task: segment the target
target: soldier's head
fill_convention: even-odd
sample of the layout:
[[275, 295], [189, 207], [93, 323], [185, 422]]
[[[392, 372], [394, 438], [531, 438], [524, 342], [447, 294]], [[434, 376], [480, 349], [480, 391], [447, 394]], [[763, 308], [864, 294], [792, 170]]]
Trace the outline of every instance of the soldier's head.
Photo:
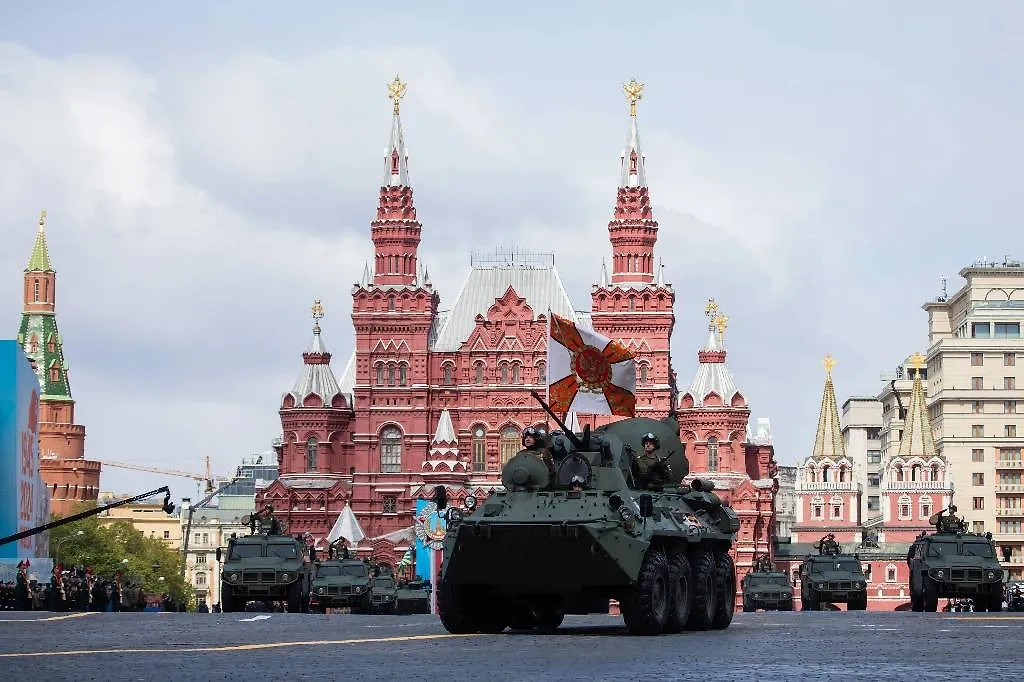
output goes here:
[[531, 426], [524, 429], [521, 441], [524, 448], [530, 450], [536, 450], [543, 447], [546, 439], [546, 430], [542, 427], [535, 427]]
[[641, 443], [646, 453], [652, 453], [659, 449], [660, 449], [660, 441], [656, 435], [650, 432], [642, 436]]

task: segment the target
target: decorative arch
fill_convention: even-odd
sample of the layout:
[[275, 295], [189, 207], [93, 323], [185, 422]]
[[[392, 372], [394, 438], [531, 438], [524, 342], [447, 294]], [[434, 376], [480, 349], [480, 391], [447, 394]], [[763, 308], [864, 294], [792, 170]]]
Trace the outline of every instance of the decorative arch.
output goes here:
[[682, 397], [680, 401], [680, 408], [686, 409], [693, 408], [695, 404], [694, 398], [691, 394], [687, 392]]
[[521, 447], [521, 431], [516, 424], [509, 423], [501, 429], [499, 436], [499, 441], [500, 463], [503, 467], [512, 457], [520, 451]]
[[470, 427], [472, 467], [474, 471], [479, 472], [486, 471], [486, 446], [487, 428], [486, 424], [478, 423]]
[[537, 362], [535, 368], [536, 368], [537, 384], [543, 385], [547, 383], [547, 365], [546, 361], [541, 361]]
[[704, 396], [702, 402], [704, 406], [721, 406], [724, 404], [721, 396], [716, 392], [712, 391]]
[[474, 383], [479, 385], [484, 383], [485, 379], [485, 362], [482, 360], [478, 360], [474, 362]]
[[734, 408], [741, 408], [746, 406], [746, 401], [744, 397], [741, 393], [737, 391], [732, 397], [730, 401], [730, 406]]
[[295, 398], [293, 394], [289, 393], [284, 396], [282, 404], [282, 409], [290, 409], [295, 407]]
[[306, 440], [306, 472], [316, 472], [318, 469], [318, 440], [312, 436]]
[[824, 518], [824, 505], [825, 501], [823, 497], [819, 495], [814, 495], [811, 500], [811, 506], [812, 518], [816, 520], [820, 520]]
[[401, 473], [403, 436], [400, 427], [392, 423], [383, 425], [379, 433], [380, 463], [380, 469], [382, 473]]
[[912, 517], [912, 501], [909, 495], [904, 494], [899, 497], [897, 503], [898, 520], [910, 520]]
[[927, 520], [932, 515], [934, 507], [932, 499], [929, 495], [924, 495], [920, 497], [919, 502], [920, 511], [919, 518], [923, 520]]
[[649, 380], [649, 364], [646, 362], [639, 362], [638, 365], [638, 380], [641, 385], [646, 385]]

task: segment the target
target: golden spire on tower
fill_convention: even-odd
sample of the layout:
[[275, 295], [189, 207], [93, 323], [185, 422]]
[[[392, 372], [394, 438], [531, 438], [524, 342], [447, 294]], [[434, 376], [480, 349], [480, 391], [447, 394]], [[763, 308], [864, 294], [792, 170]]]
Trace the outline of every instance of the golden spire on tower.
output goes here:
[[405, 95], [407, 84], [401, 81], [398, 75], [396, 75], [394, 81], [387, 85], [388, 94], [388, 98], [393, 101], [394, 111], [393, 109], [395, 115], [399, 115], [400, 101]]
[[636, 117], [636, 104], [642, 97], [641, 93], [644, 87], [644, 84], [637, 82], [635, 78], [624, 84], [623, 85], [623, 89], [627, 99], [630, 104], [630, 113], [631, 117]]
[[311, 308], [312, 316], [314, 320], [314, 332], [320, 332], [319, 322], [324, 316], [324, 310], [320, 299], [315, 299]]
[[724, 315], [719, 313], [714, 316], [712, 323], [718, 330], [720, 341], [724, 341], [724, 332], [727, 326], [729, 318]]
[[921, 369], [926, 363], [926, 359], [923, 355], [916, 351], [909, 359], [912, 365], [914, 370], [919, 374]]
[[823, 361], [823, 365], [826, 371], [827, 377], [831, 377], [832, 370], [837, 363], [835, 359], [829, 354], [825, 356]]
[[713, 320], [718, 312], [718, 305], [714, 298], [709, 298], [705, 308], [705, 314], [709, 319]]
[[42, 210], [40, 214], [39, 222], [38, 223], [40, 231], [42, 231], [45, 229], [47, 214], [47, 210]]

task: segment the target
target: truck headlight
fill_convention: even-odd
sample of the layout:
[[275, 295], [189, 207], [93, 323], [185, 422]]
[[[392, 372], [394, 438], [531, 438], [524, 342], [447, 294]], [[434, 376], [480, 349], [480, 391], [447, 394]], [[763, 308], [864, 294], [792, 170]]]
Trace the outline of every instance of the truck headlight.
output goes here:
[[289, 573], [285, 572], [280, 574], [280, 580], [282, 581], [288, 581], [290, 577]]
[[937, 578], [942, 579], [945, 577], [945, 571], [941, 569], [937, 570], [935, 574]]
[[237, 573], [231, 573], [229, 576], [229, 581], [233, 583], [237, 582], [239, 577]]
[[989, 570], [986, 575], [989, 580], [994, 579], [996, 576], [995, 572], [991, 570]]
[[323, 587], [319, 587], [316, 589], [316, 593], [321, 595], [324, 594], [325, 590], [325, 588]]

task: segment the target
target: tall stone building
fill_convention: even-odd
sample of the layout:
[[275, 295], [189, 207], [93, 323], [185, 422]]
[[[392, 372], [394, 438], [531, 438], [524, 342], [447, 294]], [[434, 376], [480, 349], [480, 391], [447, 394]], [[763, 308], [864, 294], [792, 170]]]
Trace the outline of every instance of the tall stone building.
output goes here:
[[[444, 308], [417, 250], [430, 231], [417, 216], [399, 103], [406, 86], [397, 80], [388, 86], [394, 105], [375, 218], [369, 224], [374, 257], [352, 289], [355, 347], [340, 375], [334, 374], [318, 323], [295, 385], [281, 398], [281, 474], [273, 484], [257, 493], [259, 503], [270, 502], [294, 532], [309, 531], [321, 542], [346, 504], [351, 506], [368, 539], [359, 546], [384, 561], [396, 562], [414, 537], [416, 503], [435, 485], [445, 484], [456, 501], [471, 493], [481, 496], [500, 485], [501, 466], [520, 449], [522, 429], [537, 424], [552, 426], [529, 392], [546, 392], [548, 311], [620, 341], [635, 354], [637, 364], [636, 415], [659, 418], [670, 412], [673, 379], [669, 343], [674, 323], [674, 290], [654, 263], [658, 228], [652, 209], [636, 115], [639, 84], [626, 84], [630, 112], [625, 147], [620, 157], [619, 181], [608, 232], [612, 255], [610, 272], [605, 264], [590, 293], [590, 311], [578, 309], [568, 296], [556, 268], [554, 254], [511, 251], [472, 255], [469, 274], [450, 307]], [[746, 430], [746, 415], [741, 424], [721, 434], [723, 444], [734, 442], [738, 453]], [[581, 424], [601, 425], [615, 418], [597, 415], [577, 415]]]
[[40, 381], [40, 414], [39, 418], [40, 474], [51, 495], [51, 512], [60, 516], [66, 515], [83, 502], [96, 502], [99, 493], [100, 462], [87, 460], [84, 455], [85, 427], [75, 423], [75, 402], [71, 394], [68, 372], [63, 350], [63, 340], [58, 330], [55, 312], [56, 294], [56, 273], [51, 264], [46, 237], [46, 211], [40, 217], [34, 243], [24, 275], [23, 312], [17, 340], [32, 363]]

